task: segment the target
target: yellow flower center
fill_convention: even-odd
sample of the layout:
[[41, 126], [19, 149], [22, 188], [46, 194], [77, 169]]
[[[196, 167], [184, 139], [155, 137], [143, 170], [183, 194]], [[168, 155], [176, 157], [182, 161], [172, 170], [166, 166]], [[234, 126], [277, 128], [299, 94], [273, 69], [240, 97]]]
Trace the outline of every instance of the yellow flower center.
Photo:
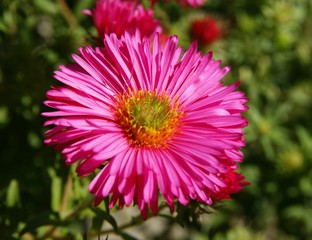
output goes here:
[[116, 98], [116, 104], [114, 108], [116, 122], [119, 123], [128, 138], [131, 145], [136, 147], [163, 148], [167, 146], [169, 141], [178, 130], [182, 124], [181, 118], [185, 115], [176, 99], [172, 100], [165, 92], [158, 94], [157, 90], [153, 91], [148, 91], [144, 90], [134, 91], [128, 90], [130, 91], [124, 94], [119, 94]]

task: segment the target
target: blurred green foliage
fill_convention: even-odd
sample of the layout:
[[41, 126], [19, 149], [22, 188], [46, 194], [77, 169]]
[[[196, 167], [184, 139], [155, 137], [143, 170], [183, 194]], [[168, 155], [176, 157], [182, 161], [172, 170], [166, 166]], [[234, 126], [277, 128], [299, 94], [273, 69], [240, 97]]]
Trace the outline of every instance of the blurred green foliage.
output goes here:
[[[175, 3], [157, 5], [156, 14], [170, 34], [178, 34], [182, 45], [186, 48], [190, 43], [189, 29], [192, 19], [208, 15], [217, 19], [226, 34], [212, 45], [200, 46], [203, 52], [213, 50], [216, 59], [222, 59], [224, 64], [232, 66], [232, 72], [224, 81], [232, 82], [238, 79], [242, 82], [240, 88], [245, 91], [250, 100], [248, 104], [250, 109], [246, 114], [249, 122], [246, 132], [245, 160], [240, 169], [252, 184], [218, 208], [218, 212], [208, 216], [208, 223], [204, 222], [193, 239], [231, 240], [266, 239], [300, 240], [312, 239], [312, 134], [312, 2], [308, 0], [222, 0], [209, 0], [201, 9], [182, 8]], [[107, 222], [125, 239], [133, 239], [130, 235], [117, 229], [118, 224], [103, 205], [95, 209], [90, 208], [92, 199], [87, 190], [89, 178], [78, 179], [72, 167], [65, 167], [60, 155], [43, 144], [43, 118], [39, 115], [45, 108], [42, 103], [48, 86], [58, 84], [51, 76], [59, 64], [71, 63], [71, 53], [76, 52], [78, 47], [86, 45], [89, 34], [95, 32], [90, 18], [81, 13], [82, 9], [94, 7], [94, 2], [87, 0], [74, 1], [50, 0], [1, 0], [0, 5], [0, 155], [1, 162], [0, 187], [0, 239], [44, 239], [56, 232], [65, 239], [86, 239], [86, 233], [100, 231], [103, 221]], [[159, 233], [158, 239], [167, 239], [168, 230]], [[133, 223], [141, 221], [134, 217]], [[167, 228], [174, 226], [168, 223]]]

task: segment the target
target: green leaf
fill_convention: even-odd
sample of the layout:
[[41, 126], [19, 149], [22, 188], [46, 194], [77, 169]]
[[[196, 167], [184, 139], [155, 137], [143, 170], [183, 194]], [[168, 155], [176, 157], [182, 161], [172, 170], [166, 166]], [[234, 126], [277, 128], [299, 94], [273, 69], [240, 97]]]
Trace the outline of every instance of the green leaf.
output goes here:
[[35, 6], [43, 12], [44, 12], [48, 14], [55, 14], [59, 12], [58, 8], [54, 1], [50, 0], [34, 0], [33, 2]]
[[12, 207], [19, 206], [19, 207], [21, 206], [20, 195], [19, 185], [17, 180], [13, 178], [9, 184], [7, 192], [6, 201], [8, 207]]
[[[0, 109], [0, 124], [6, 124], [9, 120], [9, 112], [7, 107], [5, 106], [1, 106]], [[0, 31], [1, 29], [1, 22], [0, 24]], [[1, 80], [1, 75], [0, 77], [0, 82]]]
[[116, 221], [110, 214], [105, 211], [101, 210], [98, 208], [92, 208], [92, 210], [96, 215], [104, 220], [107, 220], [105, 221], [109, 222], [116, 232], [118, 231], [118, 226]]
[[62, 189], [62, 180], [60, 177], [56, 176], [54, 176], [53, 178], [52, 176], [51, 191], [51, 207], [53, 211], [59, 211], [61, 203]]
[[132, 236], [127, 233], [123, 232], [119, 233], [119, 235], [125, 240], [138, 240], [138, 239]]

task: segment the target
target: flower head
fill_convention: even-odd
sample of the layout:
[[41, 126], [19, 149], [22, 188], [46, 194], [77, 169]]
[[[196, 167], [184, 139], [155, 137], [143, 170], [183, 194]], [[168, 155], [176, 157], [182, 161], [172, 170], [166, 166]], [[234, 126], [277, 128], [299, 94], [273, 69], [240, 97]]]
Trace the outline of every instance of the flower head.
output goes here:
[[83, 12], [93, 17], [94, 24], [98, 32], [99, 38], [102, 40], [105, 34], [109, 34], [114, 33], [119, 37], [126, 31], [133, 35], [138, 28], [140, 31], [142, 36], [146, 36], [151, 37], [157, 32], [161, 32], [162, 29], [158, 20], [154, 19], [153, 14], [153, 9], [145, 10], [142, 5], [134, 2], [129, 1], [115, 0], [97, 0], [95, 9], [91, 10], [93, 11], [86, 10]]
[[205, 1], [206, 0], [177, 0], [184, 6], [189, 5], [193, 7], [194, 8], [196, 8], [203, 5]]
[[216, 20], [210, 17], [206, 17], [208, 18], [200, 19], [196, 20], [192, 22], [191, 27], [191, 35], [193, 39], [198, 41], [200, 44], [207, 45], [212, 43], [218, 39], [221, 35], [221, 30]]
[[42, 113], [50, 119], [44, 124], [54, 126], [46, 132], [45, 142], [61, 150], [67, 164], [78, 162], [77, 173], [81, 176], [89, 175], [99, 167], [104, 166], [90, 184], [89, 189], [96, 197], [95, 204], [99, 204], [105, 197], [110, 196], [110, 208], [118, 202], [120, 207], [134, 203], [141, 209], [143, 218], [147, 217], [149, 206], [155, 215], [158, 210], [158, 191], [162, 194], [167, 203], [173, 211], [175, 199], [184, 205], [194, 200], [204, 203], [211, 204], [215, 195], [228, 188], [227, 178], [221, 176], [228, 173], [230, 168], [234, 170], [243, 157], [240, 150], [245, 144], [242, 128], [248, 123], [240, 114], [248, 108], [244, 105], [247, 100], [242, 92], [236, 91], [238, 83], [228, 86], [222, 85], [221, 80], [231, 68], [221, 68], [221, 62], [213, 60], [211, 53], [201, 57], [195, 42], [183, 55], [176, 36], [169, 37], [163, 48], [157, 33], [152, 42], [146, 37], [142, 37], [138, 31], [134, 36], [127, 33], [119, 38], [114, 34], [104, 36], [104, 48], [80, 48], [80, 56], [73, 54], [74, 64], [60, 67], [60, 71], [55, 71], [55, 78], [66, 85], [51, 88], [47, 93], [46, 104], [57, 111]]

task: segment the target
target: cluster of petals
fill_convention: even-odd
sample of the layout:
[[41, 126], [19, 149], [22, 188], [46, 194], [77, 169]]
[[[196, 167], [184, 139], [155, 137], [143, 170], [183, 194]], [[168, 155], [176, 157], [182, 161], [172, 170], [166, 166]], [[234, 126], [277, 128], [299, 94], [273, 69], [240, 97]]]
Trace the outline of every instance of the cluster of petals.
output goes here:
[[134, 34], [137, 29], [140, 31], [142, 36], [153, 37], [156, 32], [161, 32], [162, 30], [159, 21], [154, 18], [154, 14], [152, 9], [145, 10], [143, 6], [135, 1], [111, 0], [97, 0], [96, 7], [92, 10], [84, 10], [84, 13], [93, 17], [93, 21], [98, 33], [99, 38], [102, 40], [105, 34], [109, 34], [114, 33], [119, 37], [126, 31], [130, 33], [130, 34]]
[[[134, 204], [140, 209], [143, 218], [148, 217], [149, 207], [154, 215], [158, 213], [158, 192], [173, 211], [175, 200], [186, 206], [191, 200], [212, 205], [214, 198], [226, 190], [226, 197], [232, 192], [238, 192], [241, 179], [235, 172], [238, 162], [242, 161], [243, 156], [241, 149], [245, 144], [242, 128], [248, 123], [242, 114], [247, 108], [245, 104], [247, 100], [243, 93], [236, 90], [240, 82], [227, 86], [220, 81], [230, 71], [229, 67], [221, 67], [221, 61], [214, 61], [211, 52], [203, 56], [198, 52], [196, 43], [192, 44], [185, 53], [178, 45], [178, 36], [170, 36], [163, 47], [157, 33], [151, 42], [148, 37], [142, 37], [138, 31], [133, 35], [126, 33], [120, 37], [114, 34], [104, 36], [104, 48], [96, 48], [88, 47], [79, 49], [80, 55], [73, 54], [74, 65], [60, 66], [60, 70], [55, 72], [55, 78], [64, 85], [51, 88], [47, 93], [45, 104], [56, 111], [42, 113], [48, 119], [44, 124], [52, 127], [46, 133], [46, 143], [61, 151], [68, 165], [78, 162], [77, 173], [81, 176], [86, 176], [101, 168], [89, 186], [89, 191], [95, 195], [95, 205], [99, 204], [105, 197], [110, 197], [110, 207]], [[128, 136], [114, 116], [114, 107], [116, 103], [116, 96], [133, 91], [156, 91], [165, 93], [171, 99], [176, 99], [184, 113], [179, 131], [171, 138], [165, 147], [142, 147], [130, 145]], [[235, 174], [234, 178], [225, 177], [229, 172]], [[234, 183], [234, 189], [229, 190]]]
[[206, 0], [177, 0], [183, 5], [181, 6], [185, 6], [189, 5], [193, 7], [194, 8], [196, 8], [203, 5], [205, 1]]
[[244, 176], [241, 174], [236, 172], [231, 168], [229, 168], [227, 172], [218, 174], [219, 179], [220, 179], [227, 185], [218, 192], [213, 192], [211, 193], [211, 197], [213, 201], [219, 201], [227, 199], [231, 199], [231, 194], [233, 194], [241, 191], [243, 186], [249, 185], [250, 183], [246, 181], [244, 181]]
[[217, 22], [214, 18], [210, 17], [207, 17], [202, 19], [198, 19], [192, 22], [191, 27], [191, 37], [195, 40], [197, 40], [200, 44], [205, 45], [211, 44], [212, 43], [218, 39], [221, 35], [221, 30]]

